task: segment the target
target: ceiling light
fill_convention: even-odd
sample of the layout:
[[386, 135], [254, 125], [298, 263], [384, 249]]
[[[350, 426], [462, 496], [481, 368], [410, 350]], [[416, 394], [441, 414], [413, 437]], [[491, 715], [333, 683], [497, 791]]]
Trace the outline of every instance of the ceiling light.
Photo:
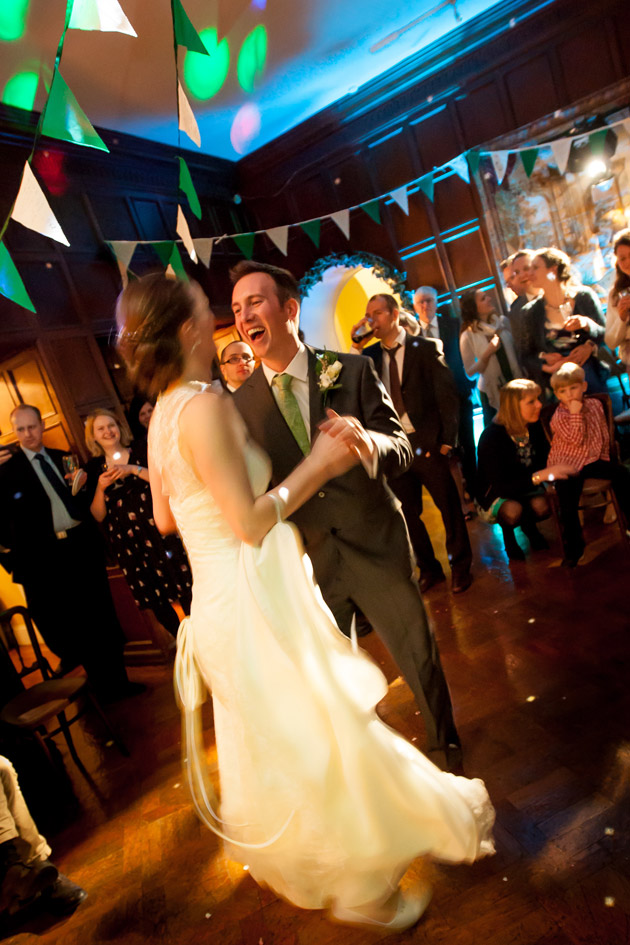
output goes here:
[[594, 178], [599, 177], [607, 172], [607, 166], [605, 162], [599, 158], [595, 158], [589, 162], [585, 170], [586, 173], [589, 177]]

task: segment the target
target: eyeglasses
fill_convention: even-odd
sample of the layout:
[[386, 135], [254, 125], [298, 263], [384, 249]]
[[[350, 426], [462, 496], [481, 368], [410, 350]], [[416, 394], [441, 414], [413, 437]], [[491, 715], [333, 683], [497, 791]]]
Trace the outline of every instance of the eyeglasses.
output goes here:
[[228, 364], [235, 365], [241, 362], [244, 364], [248, 364], [254, 360], [253, 356], [247, 355], [234, 355], [221, 362], [223, 364]]

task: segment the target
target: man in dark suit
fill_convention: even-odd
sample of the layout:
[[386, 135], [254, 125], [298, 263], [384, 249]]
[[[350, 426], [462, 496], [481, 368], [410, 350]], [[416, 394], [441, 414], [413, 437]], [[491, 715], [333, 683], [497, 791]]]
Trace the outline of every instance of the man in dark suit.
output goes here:
[[410, 469], [391, 483], [393, 490], [401, 501], [416, 556], [421, 570], [420, 589], [425, 591], [445, 578], [441, 565], [435, 556], [427, 530], [421, 518], [423, 508], [422, 487], [426, 486], [441, 513], [446, 533], [446, 545], [452, 572], [452, 592], [457, 593], [465, 591], [473, 581], [470, 572], [472, 552], [457, 488], [450, 471], [448, 457], [457, 442], [459, 399], [453, 376], [434, 341], [408, 335], [400, 325], [398, 305], [393, 296], [379, 294], [369, 299], [365, 318], [372, 324], [373, 334], [380, 342], [363, 349], [371, 358], [389, 393], [413, 448], [413, 461]]
[[[407, 530], [399, 505], [384, 479], [404, 471], [412, 460], [409, 442], [369, 360], [350, 354], [330, 357], [338, 365], [323, 377], [319, 372], [324, 353], [304, 346], [298, 339], [299, 293], [296, 281], [288, 271], [245, 260], [232, 270], [234, 311], [237, 328], [262, 363], [233, 396], [253, 438], [266, 450], [272, 461], [272, 483], [278, 483], [301, 461], [321, 423], [334, 423], [355, 447], [362, 460], [348, 473], [331, 481], [291, 517], [302, 534], [320, 589], [341, 630], [348, 634], [355, 608], [359, 607], [384, 641], [414, 694], [424, 718], [429, 751], [444, 752], [449, 765], [457, 765], [461, 755], [449, 693], [413, 572], [413, 563]], [[327, 417], [326, 408], [336, 411], [335, 418]]]
[[123, 661], [124, 636], [116, 615], [107, 580], [103, 544], [83, 499], [73, 496], [64, 478], [62, 451], [43, 447], [44, 426], [38, 408], [23, 404], [12, 411], [11, 422], [20, 446], [0, 466], [0, 543], [9, 553], [3, 557], [3, 565], [12, 572], [13, 580], [23, 586], [29, 610], [46, 644], [61, 660], [61, 672], [82, 664], [98, 695], [107, 700], [133, 694], [143, 688], [128, 681]]
[[437, 291], [431, 286], [422, 286], [415, 291], [413, 305], [418, 318], [422, 337], [441, 341], [446, 363], [453, 375], [459, 396], [458, 448], [461, 458], [463, 475], [469, 496], [473, 498], [476, 494], [476, 450], [474, 438], [472, 395], [477, 383], [466, 375], [462, 361], [459, 342], [461, 324], [459, 318], [451, 314], [437, 313]]

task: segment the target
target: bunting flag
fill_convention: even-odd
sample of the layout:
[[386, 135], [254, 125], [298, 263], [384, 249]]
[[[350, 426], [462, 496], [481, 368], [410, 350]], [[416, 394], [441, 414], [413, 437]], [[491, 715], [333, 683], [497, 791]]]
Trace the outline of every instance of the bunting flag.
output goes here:
[[449, 162], [448, 165], [465, 183], [470, 183], [470, 173], [468, 164], [464, 154], [460, 154], [454, 159]]
[[603, 157], [608, 129], [601, 129], [594, 132], [589, 135], [589, 145], [591, 153], [593, 157]]
[[433, 202], [434, 196], [434, 177], [433, 172], [429, 174], [425, 175], [418, 182], [420, 189], [431, 202]]
[[204, 44], [184, 9], [180, 0], [172, 0], [172, 10], [173, 24], [176, 42], [177, 44], [185, 47], [190, 51], [210, 55]]
[[201, 219], [202, 214], [199, 200], [190, 173], [188, 166], [185, 160], [181, 156], [178, 157], [179, 165], [179, 189], [185, 193], [191, 210], [198, 219]]
[[243, 255], [248, 259], [252, 259], [255, 238], [255, 234], [253, 233], [237, 234], [233, 235], [232, 238]]
[[551, 149], [559, 172], [562, 176], [565, 173], [568, 163], [571, 151], [572, 144], [572, 140], [568, 138], [562, 138], [555, 141], [550, 142]]
[[23, 282], [4, 243], [0, 241], [0, 294], [1, 294], [12, 301], [36, 314], [35, 308], [26, 290]]
[[180, 81], [178, 79], [178, 99], [179, 129], [185, 132], [197, 147], [201, 147], [201, 140], [198, 125], [193, 112]]
[[265, 230], [266, 233], [274, 244], [280, 251], [283, 255], [287, 256], [288, 234], [289, 226], [280, 226]]
[[80, 107], [75, 97], [57, 69], [54, 74], [42, 121], [41, 130], [42, 135], [109, 152], [108, 148], [97, 133]]
[[539, 151], [539, 148], [532, 148], [527, 150], [522, 150], [520, 153], [521, 161], [526, 174], [529, 179], [533, 171]]
[[192, 241], [199, 259], [207, 269], [208, 267], [209, 269], [214, 239], [212, 238], [197, 238]]
[[381, 224], [379, 201], [378, 198], [361, 204], [360, 206], [376, 223]]
[[349, 209], [344, 209], [329, 215], [330, 219], [337, 225], [347, 239], [350, 239], [350, 213]]
[[127, 271], [137, 245], [137, 241], [109, 241], [109, 245], [115, 256], [118, 267], [121, 277], [123, 288], [127, 286], [129, 280]]
[[177, 244], [173, 243], [171, 253], [166, 270], [166, 274], [185, 282], [190, 282], [189, 278], [185, 270], [181, 256]]
[[407, 186], [402, 186], [389, 193], [392, 198], [408, 217], [409, 214], [408, 197]]
[[191, 259], [194, 263], [198, 262], [197, 256], [187, 221], [180, 205], [178, 205], [176, 231], [182, 240]]
[[171, 257], [175, 241], [170, 240], [166, 241], [155, 241], [150, 244], [158, 256], [164, 267], [168, 265]]
[[466, 157], [468, 164], [470, 173], [473, 177], [477, 172], [479, 167], [480, 161], [481, 156], [479, 151], [475, 149], [472, 149], [466, 152]]
[[304, 222], [300, 224], [301, 229], [306, 233], [314, 244], [316, 248], [319, 248], [321, 225], [321, 220], [317, 219]]
[[137, 35], [119, 4], [117, 0], [74, 0], [69, 26], [70, 29], [93, 30], [107, 32], [118, 32], [136, 37]]
[[504, 179], [507, 167], [508, 158], [510, 152], [505, 150], [491, 152], [491, 158], [497, 179], [497, 183], [501, 185]]
[[28, 228], [68, 246], [70, 245], [55, 216], [40, 185], [27, 161], [24, 166], [20, 188], [10, 217]]

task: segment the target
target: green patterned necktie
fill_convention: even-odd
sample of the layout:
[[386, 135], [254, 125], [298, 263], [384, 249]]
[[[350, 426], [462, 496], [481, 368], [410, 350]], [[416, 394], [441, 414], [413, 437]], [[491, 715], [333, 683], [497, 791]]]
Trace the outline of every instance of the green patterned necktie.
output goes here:
[[291, 389], [293, 377], [288, 374], [276, 374], [271, 381], [278, 393], [278, 405], [292, 433], [304, 455], [309, 455], [311, 447], [307, 431], [296, 397]]

